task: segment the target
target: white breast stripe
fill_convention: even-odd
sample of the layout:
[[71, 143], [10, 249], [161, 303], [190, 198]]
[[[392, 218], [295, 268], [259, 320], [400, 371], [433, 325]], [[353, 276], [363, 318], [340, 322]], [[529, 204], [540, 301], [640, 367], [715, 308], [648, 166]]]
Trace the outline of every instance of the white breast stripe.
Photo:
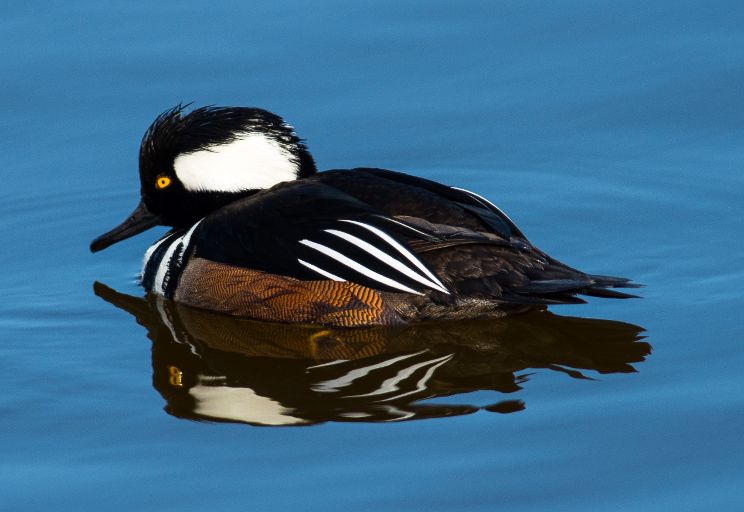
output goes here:
[[366, 276], [387, 286], [418, 295], [422, 294], [394, 280], [380, 274], [351, 259], [335, 250], [318, 243], [305, 239], [298, 242], [312, 248], [328, 256]]
[[369, 253], [373, 256], [409, 277], [424, 285], [442, 292], [448, 293], [446, 289], [422, 276], [399, 261], [363, 240], [351, 234], [336, 230], [330, 229], [326, 229], [325, 231], [346, 240]]
[[[184, 235], [174, 238], [160, 261], [153, 283], [152, 292], [160, 295], [164, 295], [164, 280], [167, 272], [171, 264], [171, 260], [180, 243], [182, 243], [182, 250], [178, 257], [178, 268], [183, 263], [183, 259], [187, 250], [193, 233], [203, 219], [195, 223]], [[154, 250], [165, 240], [162, 240], [148, 249], [145, 258], [145, 267]]]
[[341, 219], [340, 222], [345, 222], [358, 225], [372, 232], [387, 242], [397, 250], [425, 274], [435, 283], [445, 290], [445, 293], [449, 294], [444, 286], [439, 279], [424, 266], [413, 254], [391, 237], [382, 231], [375, 227], [358, 221], [348, 220]]
[[334, 281], [345, 282], [346, 280], [337, 276], [318, 267], [303, 260], [298, 258], [297, 261], [304, 266]]
[[158, 247], [165, 241], [167, 237], [166, 236], [149, 247], [146, 252], [143, 261], [142, 268], [140, 274], [141, 278], [145, 279], [144, 278], [145, 271], [148, 263], [150, 259]]
[[188, 231], [182, 238], [183, 242], [183, 249], [179, 256], [179, 265], [182, 264], [183, 260], [189, 246], [191, 237], [197, 226], [201, 223], [203, 219], [201, 219], [192, 226]]
[[484, 197], [478, 194], [468, 190], [462, 188], [456, 187], [449, 187], [453, 189], [464, 192], [480, 200], [497, 211], [510, 222], [514, 224], [512, 220], [498, 207], [493, 203]]
[[182, 238], [183, 237], [176, 237], [169, 246], [160, 262], [154, 279], [152, 291], [159, 295], [164, 295], [164, 280], [172, 257]]
[[201, 358], [196, 348], [188, 339], [188, 335], [181, 337], [178, 335], [173, 324], [170, 313], [167, 310], [163, 298], [156, 298], [156, 307], [160, 315], [161, 320], [170, 332], [174, 341], [178, 343], [187, 345], [191, 353]]

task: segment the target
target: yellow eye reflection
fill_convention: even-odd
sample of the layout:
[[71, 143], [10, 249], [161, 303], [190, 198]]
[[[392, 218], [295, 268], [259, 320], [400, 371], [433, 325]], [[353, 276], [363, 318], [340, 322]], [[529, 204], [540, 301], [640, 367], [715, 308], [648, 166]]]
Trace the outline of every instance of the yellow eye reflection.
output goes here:
[[171, 184], [171, 180], [169, 177], [165, 176], [161, 176], [157, 178], [156, 183], [156, 188], [161, 189], [163, 189], [167, 187]]

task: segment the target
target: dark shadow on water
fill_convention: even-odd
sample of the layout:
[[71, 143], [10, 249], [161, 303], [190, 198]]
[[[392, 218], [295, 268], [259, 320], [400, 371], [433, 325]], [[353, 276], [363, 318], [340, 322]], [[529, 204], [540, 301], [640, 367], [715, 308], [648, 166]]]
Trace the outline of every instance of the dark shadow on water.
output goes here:
[[97, 296], [134, 316], [152, 341], [153, 385], [167, 402], [166, 411], [174, 416], [196, 420], [241, 422], [256, 425], [305, 425], [328, 421], [363, 422], [383, 422], [465, 415], [481, 410], [505, 414], [525, 409], [522, 400], [502, 399], [482, 408], [467, 404], [426, 403], [421, 400], [489, 389], [506, 395], [522, 389], [533, 369], [547, 369], [580, 379], [590, 379], [586, 371], [606, 374], [635, 372], [634, 363], [642, 362], [652, 349], [643, 339], [641, 327], [623, 322], [560, 316], [543, 310], [498, 320], [419, 324], [404, 328], [330, 329], [315, 326], [276, 324], [240, 319], [198, 310], [155, 297], [141, 298], [123, 294], [96, 282], [94, 289]]

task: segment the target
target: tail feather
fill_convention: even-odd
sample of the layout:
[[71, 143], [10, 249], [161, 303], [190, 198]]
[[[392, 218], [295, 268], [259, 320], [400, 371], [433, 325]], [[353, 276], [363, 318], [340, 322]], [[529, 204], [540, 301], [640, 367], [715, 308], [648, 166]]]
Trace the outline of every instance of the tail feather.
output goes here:
[[500, 299], [510, 303], [521, 304], [547, 305], [570, 304], [585, 304], [586, 301], [574, 295], [568, 294], [556, 294], [552, 296], [548, 295], [530, 295], [518, 293], [503, 292]]
[[588, 275], [595, 283], [598, 286], [602, 287], [625, 288], [639, 288], [644, 285], [637, 283], [633, 283], [631, 279], [619, 277], [599, 275]]
[[617, 291], [612, 289], [597, 287], [599, 288], [589, 288], [580, 292], [580, 293], [584, 295], [597, 297], [608, 298], [616, 298], [620, 299], [635, 298], [640, 298], [640, 296]]
[[519, 293], [537, 295], [560, 293], [576, 291], [590, 286], [594, 283], [588, 277], [578, 276], [577, 278], [569, 279], [554, 279], [530, 281], [514, 289]]
[[523, 283], [502, 294], [502, 299], [512, 302], [526, 304], [577, 304], [587, 302], [576, 295], [583, 295], [596, 297], [624, 299], [631, 298], [640, 298], [636, 295], [617, 291], [613, 288], [638, 288], [643, 285], [633, 283], [630, 279], [617, 277], [580, 274], [569, 278], [536, 280]]

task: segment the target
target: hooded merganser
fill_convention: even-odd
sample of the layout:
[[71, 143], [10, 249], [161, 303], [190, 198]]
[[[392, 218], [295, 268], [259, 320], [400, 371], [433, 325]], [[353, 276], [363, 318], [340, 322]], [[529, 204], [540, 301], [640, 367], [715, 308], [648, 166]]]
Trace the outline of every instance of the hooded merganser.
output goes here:
[[638, 287], [628, 279], [587, 274], [560, 263], [531, 244], [515, 224], [495, 205], [474, 192], [389, 170], [366, 168], [317, 172], [313, 158], [300, 138], [279, 116], [257, 108], [203, 107], [186, 114], [180, 105], [159, 115], [143, 136], [139, 157], [141, 200], [134, 212], [120, 225], [91, 242], [93, 253], [159, 224], [174, 228], [146, 251], [140, 280], [147, 291], [199, 308], [268, 321], [312, 323], [337, 326], [392, 325], [418, 320], [501, 316], [553, 304], [584, 303], [576, 294], [617, 298], [635, 297], [613, 289]]

